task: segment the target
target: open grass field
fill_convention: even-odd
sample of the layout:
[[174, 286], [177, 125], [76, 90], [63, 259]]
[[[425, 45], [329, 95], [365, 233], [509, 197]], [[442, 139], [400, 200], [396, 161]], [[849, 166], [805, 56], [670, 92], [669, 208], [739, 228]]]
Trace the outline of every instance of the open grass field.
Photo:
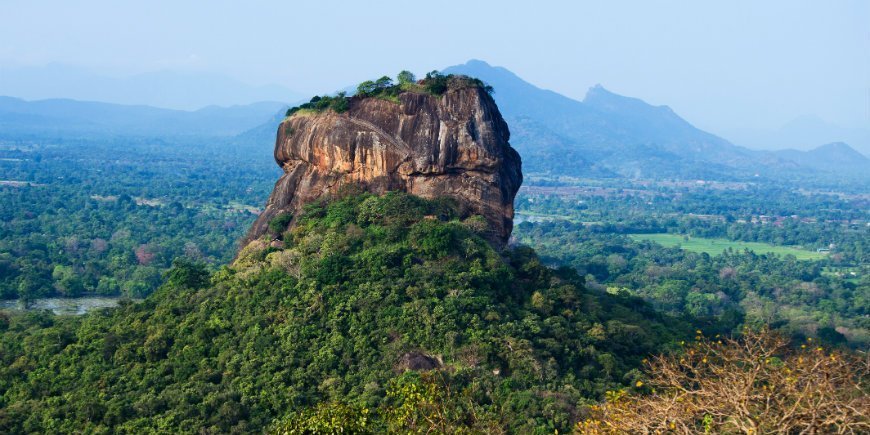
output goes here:
[[777, 246], [765, 243], [731, 241], [726, 239], [689, 237], [687, 241], [682, 234], [629, 234], [633, 240], [649, 240], [667, 247], [677, 246], [688, 251], [701, 253], [705, 252], [711, 255], [719, 255], [729, 247], [736, 251], [741, 251], [748, 249], [758, 254], [771, 253], [778, 255], [793, 255], [800, 260], [818, 260], [824, 258], [826, 254], [787, 246]]

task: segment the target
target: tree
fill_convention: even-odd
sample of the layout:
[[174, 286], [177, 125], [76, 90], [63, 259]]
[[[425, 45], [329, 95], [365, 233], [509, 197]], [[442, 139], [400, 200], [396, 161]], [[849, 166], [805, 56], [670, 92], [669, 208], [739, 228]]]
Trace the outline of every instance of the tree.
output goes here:
[[146, 244], [141, 244], [134, 251], [137, 261], [141, 265], [146, 266], [150, 264], [154, 259], [155, 255], [152, 251], [152, 247]]
[[410, 84], [416, 82], [416, 78], [412, 72], [406, 70], [402, 70], [397, 76], [397, 80], [400, 85]]
[[71, 266], [58, 265], [53, 269], [52, 277], [55, 282], [54, 286], [58, 292], [65, 296], [76, 296], [84, 292], [84, 286], [81, 279]]
[[368, 80], [359, 84], [357, 88], [357, 94], [361, 96], [368, 96], [372, 95], [377, 91], [377, 87], [374, 81]]
[[456, 228], [451, 224], [446, 224], [439, 221], [431, 220], [425, 220], [412, 226], [410, 230], [411, 236], [411, 245], [422, 253], [430, 258], [435, 258], [448, 255], [451, 248], [454, 246], [456, 238]]
[[808, 340], [799, 350], [792, 348], [784, 337], [765, 329], [758, 331], [747, 330], [741, 339], [704, 339], [699, 334], [697, 342], [679, 353], [656, 357], [648, 365], [648, 380], [638, 379], [634, 385], [638, 394], [631, 394], [625, 390], [609, 392], [607, 404], [590, 407], [590, 417], [576, 425], [577, 432], [585, 434], [624, 433], [740, 433], [750, 434], [773, 433], [867, 433], [870, 429], [870, 397], [867, 392], [868, 359], [836, 351], [830, 352]]
[[287, 227], [292, 220], [293, 219], [293, 215], [289, 213], [280, 213], [270, 220], [268, 225], [269, 231], [274, 237], [279, 237], [287, 228]]
[[437, 95], [443, 94], [447, 89], [447, 84], [449, 76], [445, 76], [436, 70], [428, 72], [424, 81], [424, 85], [429, 93]]
[[349, 110], [349, 100], [346, 95], [346, 92], [343, 91], [338, 93], [335, 97], [331, 99], [330, 108], [339, 113], [343, 113]]
[[485, 409], [452, 389], [449, 381], [443, 373], [435, 371], [421, 373], [409, 372], [392, 380], [387, 390], [387, 396], [394, 404], [383, 411], [389, 433], [446, 433], [456, 434], [471, 433], [483, 433], [492, 434], [505, 433], [500, 425]]
[[358, 434], [366, 434], [375, 433], [372, 427], [368, 409], [339, 403], [321, 403], [316, 406], [294, 413], [283, 422], [276, 425], [273, 432], [280, 435], [301, 434], [335, 434], [339, 433]]
[[386, 76], [382, 76], [382, 77], [376, 80], [375, 83], [376, 89], [379, 91], [384, 90], [392, 86], [393, 84], [392, 80], [390, 77]]
[[204, 264], [192, 261], [183, 257], [179, 257], [173, 260], [172, 268], [165, 273], [165, 278], [170, 285], [192, 289], [197, 289], [205, 287], [209, 282], [209, 274]]

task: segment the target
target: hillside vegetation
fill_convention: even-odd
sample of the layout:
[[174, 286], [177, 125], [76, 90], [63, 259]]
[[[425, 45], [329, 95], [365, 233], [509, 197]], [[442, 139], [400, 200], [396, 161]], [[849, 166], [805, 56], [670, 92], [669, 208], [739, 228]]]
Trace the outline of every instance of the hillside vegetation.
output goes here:
[[396, 192], [380, 196], [353, 193], [326, 203], [310, 205], [295, 228], [243, 251], [235, 263], [210, 275], [201, 266], [180, 260], [166, 275], [166, 283], [144, 301], [73, 318], [34, 313], [0, 317], [0, 432], [183, 433], [226, 433], [260, 431], [313, 415], [350, 415], [400, 431], [419, 428], [429, 407], [421, 405], [420, 397], [456, 397], [440, 403], [465, 426], [524, 433], [566, 431], [578, 420], [580, 406], [602, 399], [606, 391], [636, 384], [642, 359], [686, 335], [690, 326], [655, 313], [639, 299], [586, 290], [580, 277], [570, 269], [548, 270], [527, 247], [498, 253], [475, 232], [485, 230], [480, 219], [458, 220], [450, 201], [428, 201]]

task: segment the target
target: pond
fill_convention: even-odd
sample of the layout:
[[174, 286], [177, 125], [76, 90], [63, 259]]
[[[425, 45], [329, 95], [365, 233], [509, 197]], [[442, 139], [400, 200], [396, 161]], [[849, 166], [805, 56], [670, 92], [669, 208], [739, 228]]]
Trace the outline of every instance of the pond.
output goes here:
[[25, 302], [20, 300], [0, 300], [0, 310], [13, 310], [17, 311], [34, 310], [49, 310], [58, 315], [81, 315], [91, 310], [100, 308], [113, 307], [117, 306], [120, 300], [125, 298], [121, 296], [84, 296], [73, 298], [43, 298], [35, 299], [25, 304]]

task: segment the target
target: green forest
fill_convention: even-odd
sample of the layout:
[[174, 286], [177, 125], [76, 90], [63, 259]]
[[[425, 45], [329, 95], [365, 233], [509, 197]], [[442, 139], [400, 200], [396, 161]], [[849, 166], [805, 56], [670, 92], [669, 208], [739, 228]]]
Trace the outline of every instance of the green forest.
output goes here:
[[[278, 433], [283, 434], [368, 433], [645, 433], [795, 433], [795, 428], [862, 433], [870, 430], [866, 354], [870, 340], [870, 198], [860, 187], [756, 180], [586, 179], [535, 173], [516, 196], [513, 234], [506, 247], [491, 245], [489, 223], [453, 198], [422, 198], [397, 191], [376, 195], [353, 183], [304, 207], [263, 220], [266, 235], [240, 246], [281, 171], [267, 153], [262, 126], [233, 137], [184, 136], [157, 138], [98, 135], [54, 139], [36, 135], [0, 138], [0, 299], [8, 309], [0, 309], [0, 433]], [[399, 105], [401, 92], [425, 93], [438, 98], [451, 90], [473, 86], [486, 98], [494, 90], [479, 79], [433, 71], [420, 80], [405, 70], [393, 81], [389, 76], [359, 84], [356, 95], [318, 96], [274, 116], [348, 112], [360, 98], [379, 98]], [[49, 297], [67, 300], [100, 295], [118, 304], [79, 315], [57, 315], [34, 304]], [[473, 138], [478, 126], [469, 121], [466, 132]]]
[[[420, 431], [510, 433], [584, 432], [609, 418], [593, 408], [603, 401], [626, 413], [648, 394], [655, 375], [644, 361], [660, 353], [680, 355], [700, 330], [706, 336], [739, 336], [744, 327], [773, 329], [792, 344], [815, 340], [838, 352], [863, 351], [868, 347], [868, 199], [759, 183], [704, 187], [619, 180], [532, 180], [516, 199], [517, 222], [510, 248], [500, 253], [483, 240], [480, 219], [461, 220], [450, 200], [427, 201], [399, 193], [375, 196], [350, 190], [328, 202], [312, 204], [293, 231], [284, 232], [289, 215], [279, 215], [271, 226], [271, 239], [238, 254], [237, 242], [254, 220], [278, 172], [270, 158], [255, 160], [253, 140], [86, 138], [51, 141], [21, 138], [5, 142], [1, 164], [9, 181], [0, 186], [0, 296], [28, 301], [47, 296], [111, 295], [122, 297], [119, 307], [74, 317], [33, 310], [0, 312], [0, 431], [7, 433], [277, 432], [290, 433], [336, 430], [328, 421], [341, 421], [343, 430], [370, 433]], [[686, 244], [697, 240], [729, 244], [711, 252]]]
[[499, 254], [475, 232], [476, 225], [460, 221], [449, 201], [427, 201], [404, 194], [392, 193], [382, 196], [355, 194], [309, 207], [296, 228], [279, 235], [283, 246], [255, 245], [242, 252], [235, 263], [209, 274], [200, 264], [177, 260], [160, 288], [141, 303], [124, 303], [120, 308], [78, 317], [54, 317], [43, 312], [3, 317], [0, 359], [0, 429], [4, 432], [52, 432], [135, 433], [158, 431], [219, 433], [261, 431], [279, 424], [306, 407], [327, 407], [333, 412], [372, 409], [380, 424], [402, 424], [389, 418], [390, 413], [424, 411], [408, 404], [429, 381], [401, 369], [443, 368], [435, 386], [457, 396], [454, 412], [475, 416], [471, 425], [492, 425], [524, 433], [570, 431], [580, 405], [601, 400], [607, 390], [636, 384], [642, 359], [691, 334], [694, 326], [688, 321], [657, 313], [638, 297], [588, 289], [573, 268], [546, 268], [531, 249], [518, 247]]
[[181, 257], [216, 265], [232, 260], [238, 241], [253, 221], [276, 172], [273, 163], [267, 159], [255, 160], [245, 157], [246, 146], [233, 143], [215, 144], [205, 139], [121, 139], [83, 138], [66, 140], [15, 140], [4, 144], [0, 166], [8, 180], [28, 180], [22, 183], [0, 185], [0, 299], [31, 299], [48, 296], [76, 296], [84, 294], [119, 295], [136, 298], [150, 294], [162, 281], [161, 276], [175, 258]]
[[[736, 189], [640, 189], [623, 188], [563, 189], [569, 194], [527, 193], [518, 198], [519, 213], [538, 213], [538, 222], [521, 222], [514, 231], [516, 240], [534, 247], [548, 265], [569, 265], [584, 276], [588, 287], [643, 297], [658, 309], [673, 315], [688, 315], [733, 328], [743, 325], [770, 325], [799, 340], [807, 336], [820, 336], [833, 343], [847, 343], [864, 350], [870, 343], [868, 315], [870, 305], [870, 229], [867, 225], [867, 198], [845, 199], [827, 195], [806, 195], [789, 190], [762, 186], [740, 187]], [[708, 242], [704, 249], [691, 249], [698, 239]], [[727, 245], [711, 249], [716, 240]], [[654, 241], [669, 241], [667, 247]]]

